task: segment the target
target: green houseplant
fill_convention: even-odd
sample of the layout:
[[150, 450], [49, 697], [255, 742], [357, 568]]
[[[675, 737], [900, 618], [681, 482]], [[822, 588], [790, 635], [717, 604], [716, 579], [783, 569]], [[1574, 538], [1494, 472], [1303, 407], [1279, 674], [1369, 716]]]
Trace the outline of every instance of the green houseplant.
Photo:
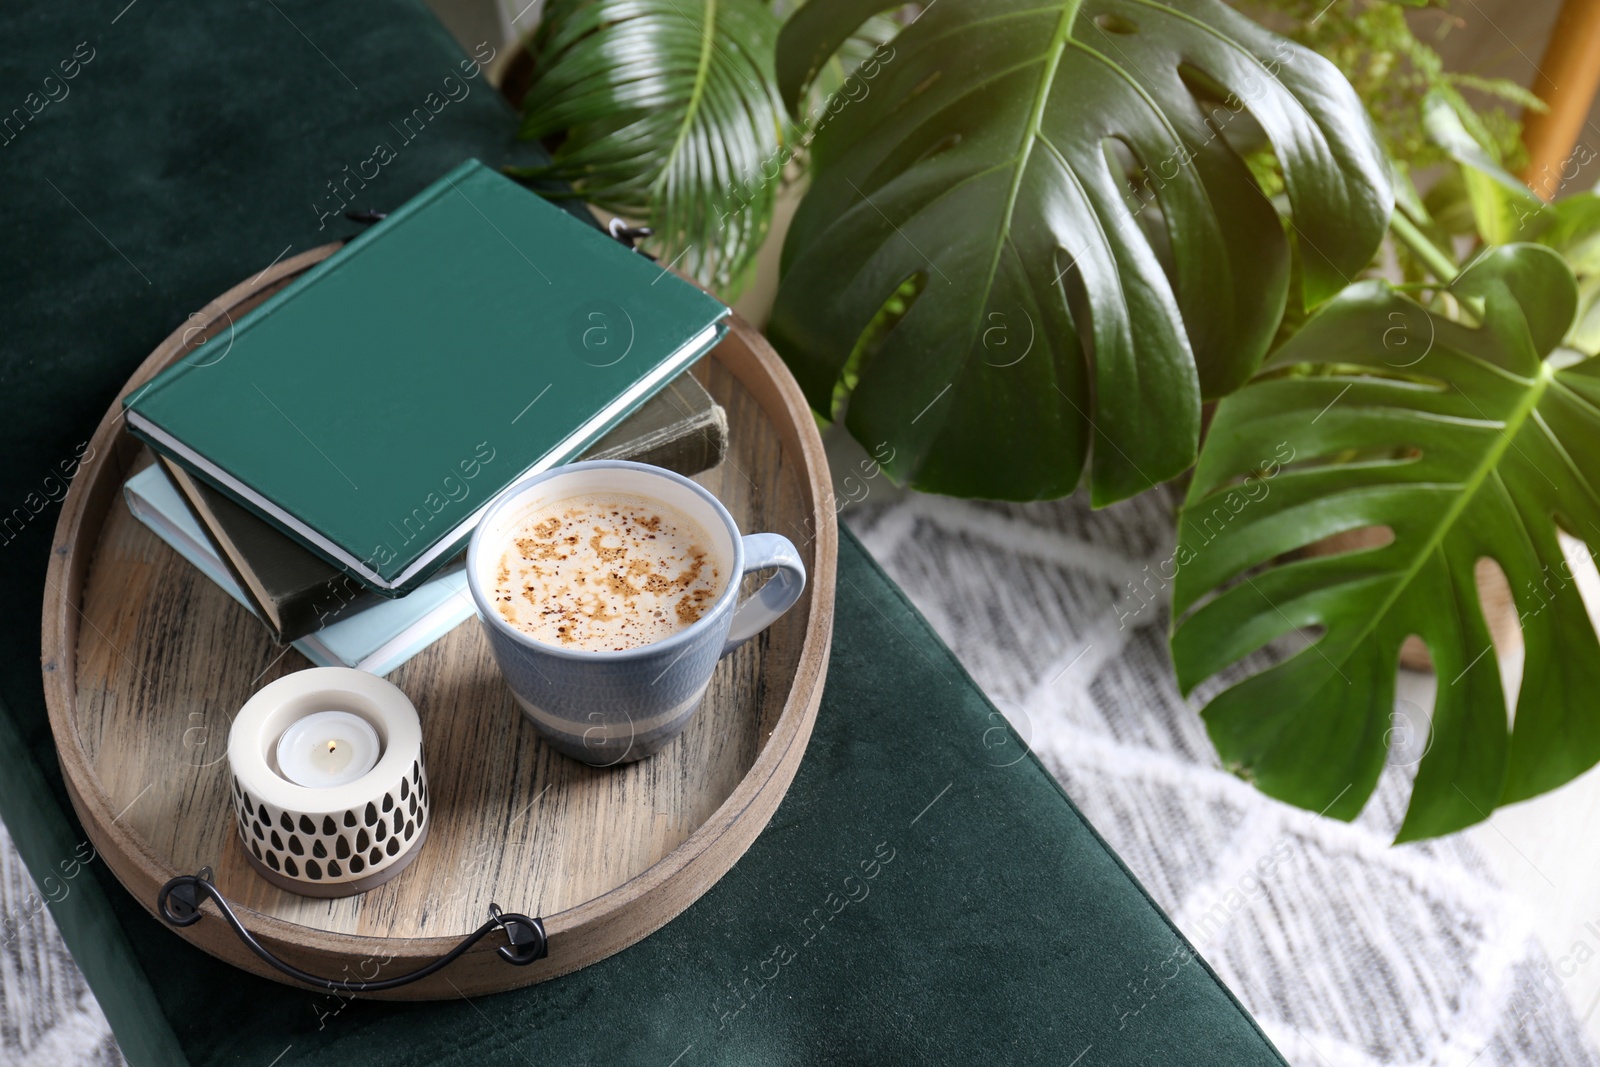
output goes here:
[[[1506, 85], [1464, 84], [1423, 63], [1410, 111], [1387, 99], [1376, 130], [1353, 87], [1330, 61], [1215, 0], [939, 0], [908, 10], [892, 0], [810, 0], [791, 13], [758, 0], [555, 0], [531, 43], [539, 69], [525, 106], [528, 136], [563, 135], [552, 166], [526, 176], [562, 178], [600, 205], [653, 222], [663, 258], [726, 290], [737, 286], [769, 224], [775, 189], [803, 166], [809, 185], [784, 245], [781, 282], [768, 331], [821, 417], [840, 419], [859, 440], [893, 444], [890, 476], [925, 491], [1018, 500], [1059, 497], [1084, 484], [1098, 506], [1189, 476], [1173, 568], [1173, 665], [1186, 692], [1277, 639], [1299, 635], [1302, 647], [1213, 697], [1202, 713], [1223, 762], [1273, 796], [1344, 819], [1360, 812], [1384, 764], [1400, 642], [1420, 635], [1440, 672], [1440, 693], [1401, 839], [1447, 833], [1568, 780], [1600, 760], [1600, 719], [1582, 706], [1600, 671], [1600, 647], [1558, 543], [1558, 530], [1600, 545], [1600, 369], [1591, 317], [1600, 211], [1591, 195], [1548, 209], [1500, 169], [1512, 140], [1465, 105], [1462, 87], [1518, 96]], [[1485, 558], [1509, 579], [1529, 652], [1512, 725], [1476, 587]], [[1413, 189], [1405, 162], [1428, 153], [1453, 169], [1426, 201]], [[1380, 544], [1328, 556], [1303, 553], [1331, 535], [1378, 528]], [[1367, 277], [1387, 233], [1395, 238], [1404, 284]], [[1368, 19], [1355, 29], [1409, 56], [1404, 25]], [[1293, 0], [1270, 5], [1298, 37], [1318, 32]], [[1449, 252], [1464, 229], [1482, 242], [1465, 268]]]

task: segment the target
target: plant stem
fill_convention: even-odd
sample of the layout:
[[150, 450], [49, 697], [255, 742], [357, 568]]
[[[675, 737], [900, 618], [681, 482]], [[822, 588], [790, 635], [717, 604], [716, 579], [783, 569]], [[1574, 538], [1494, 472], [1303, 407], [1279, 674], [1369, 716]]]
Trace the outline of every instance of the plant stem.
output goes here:
[[1459, 269], [1448, 255], [1431, 242], [1400, 210], [1395, 210], [1391, 216], [1390, 229], [1394, 236], [1414, 254], [1440, 282], [1449, 285], [1459, 275]]

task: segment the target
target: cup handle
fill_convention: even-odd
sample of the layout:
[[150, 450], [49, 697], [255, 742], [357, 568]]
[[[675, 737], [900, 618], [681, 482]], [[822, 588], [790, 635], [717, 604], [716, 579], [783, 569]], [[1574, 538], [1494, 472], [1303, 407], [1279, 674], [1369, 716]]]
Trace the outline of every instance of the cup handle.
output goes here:
[[777, 572], [754, 593], [740, 604], [734, 613], [727, 641], [721, 655], [726, 655], [768, 627], [792, 607], [803, 592], [806, 581], [806, 569], [798, 551], [785, 536], [769, 533], [748, 534], [742, 538], [745, 557], [744, 570], [735, 580], [755, 571], [777, 568]]

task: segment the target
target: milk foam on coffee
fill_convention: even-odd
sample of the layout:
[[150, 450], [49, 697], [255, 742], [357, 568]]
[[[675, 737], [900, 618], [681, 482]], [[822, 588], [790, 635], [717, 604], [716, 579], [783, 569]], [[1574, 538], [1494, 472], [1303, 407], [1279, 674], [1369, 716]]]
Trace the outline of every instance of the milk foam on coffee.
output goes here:
[[711, 607], [722, 590], [724, 577], [712, 556], [710, 535], [679, 510], [652, 500], [616, 494], [593, 493], [553, 502], [530, 513], [511, 531], [496, 567], [491, 595], [503, 619], [539, 642], [577, 650], [625, 650], [658, 641], [696, 622]]

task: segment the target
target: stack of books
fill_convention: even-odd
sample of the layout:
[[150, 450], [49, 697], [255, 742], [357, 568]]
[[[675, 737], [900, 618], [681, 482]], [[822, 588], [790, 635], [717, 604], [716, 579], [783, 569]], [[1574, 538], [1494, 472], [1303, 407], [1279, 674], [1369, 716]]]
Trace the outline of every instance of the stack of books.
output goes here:
[[695, 474], [719, 463], [728, 444], [725, 414], [686, 369], [724, 335], [727, 307], [598, 231], [475, 161], [468, 161], [234, 324], [226, 355], [177, 362], [125, 400], [128, 427], [159, 456], [125, 485], [126, 502], [141, 521], [259, 618], [276, 641], [293, 644], [313, 663], [387, 673], [474, 613], [459, 558], [476, 523], [497, 495], [530, 474], [579, 458], [629, 458]]

